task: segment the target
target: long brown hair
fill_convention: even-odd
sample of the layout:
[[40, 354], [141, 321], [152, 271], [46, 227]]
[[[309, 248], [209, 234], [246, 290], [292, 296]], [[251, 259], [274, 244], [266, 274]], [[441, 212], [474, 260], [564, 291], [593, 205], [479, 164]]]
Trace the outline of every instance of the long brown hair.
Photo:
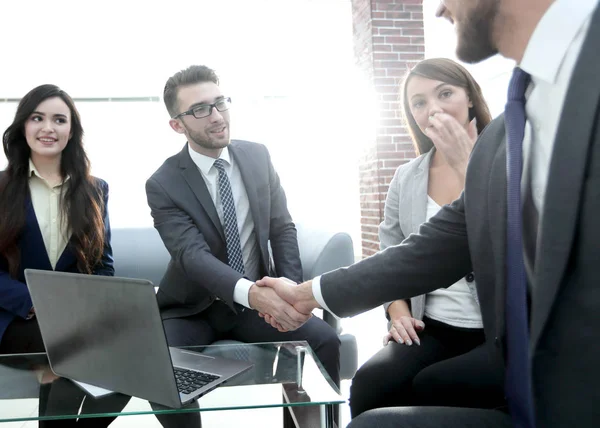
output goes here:
[[71, 97], [57, 86], [48, 84], [36, 87], [21, 99], [18, 105], [14, 120], [4, 133], [2, 141], [5, 154], [8, 160], [8, 165], [0, 181], [0, 255], [7, 259], [10, 276], [17, 277], [20, 264], [20, 251], [18, 241], [25, 226], [27, 200], [30, 196], [28, 181], [30, 150], [24, 134], [25, 123], [41, 102], [47, 99], [58, 97], [66, 103], [71, 113], [71, 136], [61, 155], [60, 173], [63, 178], [69, 177], [68, 186], [62, 197], [62, 210], [67, 221], [67, 227], [71, 234], [68, 246], [76, 257], [78, 270], [84, 273], [91, 273], [100, 260], [104, 249], [104, 224], [103, 220], [104, 200], [99, 184], [90, 174], [90, 163], [83, 147], [83, 130], [79, 114]]
[[415, 150], [418, 155], [424, 154], [433, 148], [433, 142], [420, 129], [411, 113], [407, 95], [407, 87], [409, 82], [413, 76], [419, 76], [425, 78], [444, 82], [465, 89], [473, 105], [469, 110], [469, 119], [476, 118], [478, 135], [491, 120], [491, 115], [488, 107], [485, 101], [480, 87], [469, 72], [462, 66], [454, 61], [444, 58], [434, 58], [421, 61], [411, 69], [405, 78], [402, 87], [402, 95], [403, 115], [405, 122], [408, 126]]

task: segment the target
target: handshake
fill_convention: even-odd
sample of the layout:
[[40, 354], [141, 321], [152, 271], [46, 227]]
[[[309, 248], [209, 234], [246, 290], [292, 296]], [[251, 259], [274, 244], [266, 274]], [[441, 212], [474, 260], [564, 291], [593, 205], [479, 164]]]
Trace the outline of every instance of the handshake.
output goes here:
[[249, 291], [248, 297], [251, 308], [259, 312], [260, 316], [263, 317], [268, 324], [282, 332], [290, 331], [297, 329], [312, 317], [312, 310], [320, 306], [314, 298], [312, 291], [312, 281], [308, 281], [301, 284], [298, 284], [284, 277], [278, 278], [265, 277], [253, 284]]

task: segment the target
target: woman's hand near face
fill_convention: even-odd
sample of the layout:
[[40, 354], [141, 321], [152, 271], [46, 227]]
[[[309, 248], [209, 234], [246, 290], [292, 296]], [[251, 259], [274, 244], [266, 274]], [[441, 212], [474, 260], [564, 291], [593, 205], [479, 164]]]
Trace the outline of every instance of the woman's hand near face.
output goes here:
[[427, 135], [433, 142], [438, 150], [443, 153], [449, 164], [457, 173], [463, 182], [470, 154], [477, 138], [477, 134], [476, 119], [471, 120], [468, 125], [466, 130], [455, 118], [448, 114], [440, 112], [428, 117], [431, 125], [425, 129]]

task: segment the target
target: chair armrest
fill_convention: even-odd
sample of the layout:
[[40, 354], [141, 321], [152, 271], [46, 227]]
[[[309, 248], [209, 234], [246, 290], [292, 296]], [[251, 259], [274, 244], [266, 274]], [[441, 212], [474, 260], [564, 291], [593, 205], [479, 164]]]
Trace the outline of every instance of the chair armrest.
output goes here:
[[[354, 253], [352, 239], [349, 234], [342, 232], [333, 232], [326, 230], [297, 225], [299, 250], [303, 269], [303, 279], [308, 280], [325, 273], [341, 267], [345, 267], [354, 263]], [[335, 329], [340, 334], [341, 328], [339, 321], [334, 316], [323, 310], [323, 319]]]

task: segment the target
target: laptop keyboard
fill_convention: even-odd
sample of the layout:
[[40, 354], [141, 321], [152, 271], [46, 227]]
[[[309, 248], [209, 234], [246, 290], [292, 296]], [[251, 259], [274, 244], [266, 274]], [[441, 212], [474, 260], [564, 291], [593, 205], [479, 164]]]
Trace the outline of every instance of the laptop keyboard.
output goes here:
[[203, 372], [202, 372], [174, 367], [174, 372], [179, 393], [189, 394], [198, 389], [221, 377], [219, 376]]

